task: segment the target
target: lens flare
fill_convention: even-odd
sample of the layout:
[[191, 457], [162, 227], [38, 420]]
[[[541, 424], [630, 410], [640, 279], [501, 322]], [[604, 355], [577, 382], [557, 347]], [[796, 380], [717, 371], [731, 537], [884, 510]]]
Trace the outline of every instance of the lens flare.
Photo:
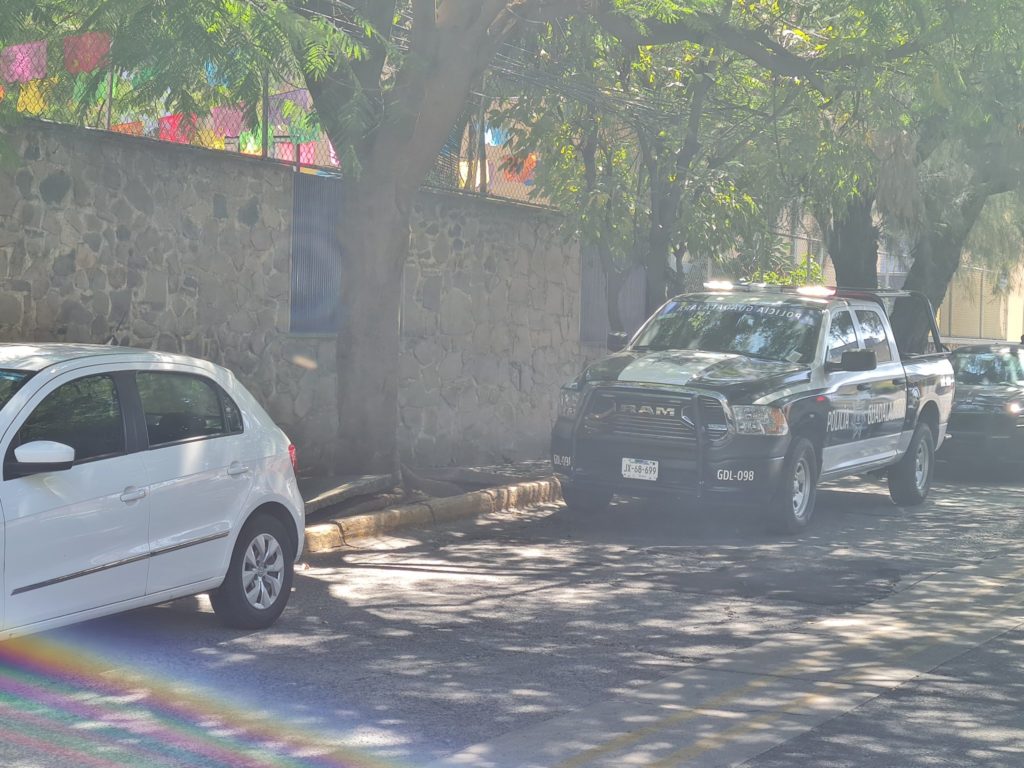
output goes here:
[[73, 765], [85, 768], [201, 766], [205, 768], [395, 768], [399, 764], [325, 742], [322, 736], [284, 724], [270, 715], [255, 714], [219, 700], [216, 696], [123, 669], [112, 669], [110, 664], [77, 649], [34, 636], [0, 643], [0, 721], [4, 724], [0, 743], [0, 761], [5, 765], [29, 755], [34, 762], [45, 758], [48, 765]]

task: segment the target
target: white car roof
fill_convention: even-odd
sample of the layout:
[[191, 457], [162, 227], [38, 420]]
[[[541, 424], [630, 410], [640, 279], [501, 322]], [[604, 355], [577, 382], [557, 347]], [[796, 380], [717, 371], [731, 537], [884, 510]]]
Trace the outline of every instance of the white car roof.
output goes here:
[[181, 355], [127, 347], [100, 345], [61, 343], [41, 343], [39, 344], [0, 344], [0, 368], [37, 372], [54, 365], [67, 362], [91, 359], [97, 362], [114, 362], [118, 359], [122, 359], [126, 362], [159, 362], [180, 364], [204, 368], [212, 372], [216, 371], [218, 367], [206, 361]]

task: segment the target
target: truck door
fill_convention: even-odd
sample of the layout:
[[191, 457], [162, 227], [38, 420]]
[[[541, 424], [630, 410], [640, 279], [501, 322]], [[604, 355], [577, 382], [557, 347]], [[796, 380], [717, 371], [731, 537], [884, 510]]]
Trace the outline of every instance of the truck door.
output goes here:
[[[860, 462], [857, 443], [860, 437], [859, 414], [866, 396], [860, 381], [866, 375], [837, 371], [826, 374], [828, 387], [827, 395], [828, 407], [825, 444], [821, 470], [823, 474], [844, 469]], [[859, 349], [859, 341], [852, 314], [844, 309], [831, 313], [825, 362], [839, 364], [844, 352]]]
[[880, 312], [874, 309], [856, 309], [855, 313], [863, 346], [875, 352], [878, 366], [871, 386], [868, 406], [867, 435], [877, 442], [879, 450], [884, 452], [886, 459], [895, 456], [907, 411], [907, 386], [906, 375], [891, 335]]

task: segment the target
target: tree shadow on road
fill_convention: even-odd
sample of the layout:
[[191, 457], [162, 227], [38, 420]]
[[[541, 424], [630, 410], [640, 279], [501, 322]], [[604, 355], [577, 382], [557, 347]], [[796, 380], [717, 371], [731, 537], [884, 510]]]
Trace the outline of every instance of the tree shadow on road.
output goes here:
[[768, 537], [757, 520], [741, 513], [674, 512], [626, 500], [591, 516], [574, 514], [559, 505], [498, 514], [429, 531], [409, 531], [358, 549], [308, 557], [309, 569], [299, 572], [292, 601], [276, 628], [262, 633], [241, 633], [220, 627], [203, 597], [96, 621], [50, 635], [69, 647], [95, 652], [135, 675], [197, 686], [245, 707], [256, 705], [318, 741], [368, 745], [376, 755], [415, 764], [629, 691], [680, 670], [778, 636], [819, 617], [846, 612], [876, 600], [928, 573], [989, 558], [1019, 544], [1022, 527], [1017, 488], [996, 484], [940, 484], [930, 502], [913, 510], [894, 507], [878, 484], [851, 482], [823, 489], [816, 525], [801, 537]]

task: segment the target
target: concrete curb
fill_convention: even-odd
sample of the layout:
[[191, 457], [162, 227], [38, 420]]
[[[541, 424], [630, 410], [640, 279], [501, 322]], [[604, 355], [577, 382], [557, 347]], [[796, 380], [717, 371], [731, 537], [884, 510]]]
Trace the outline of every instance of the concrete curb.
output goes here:
[[560, 481], [554, 476], [540, 480], [525, 482], [467, 493], [455, 497], [432, 499], [423, 502], [306, 526], [305, 551], [311, 553], [324, 552], [354, 545], [360, 540], [408, 527], [427, 527], [440, 523], [538, 504], [558, 501], [562, 499]]

